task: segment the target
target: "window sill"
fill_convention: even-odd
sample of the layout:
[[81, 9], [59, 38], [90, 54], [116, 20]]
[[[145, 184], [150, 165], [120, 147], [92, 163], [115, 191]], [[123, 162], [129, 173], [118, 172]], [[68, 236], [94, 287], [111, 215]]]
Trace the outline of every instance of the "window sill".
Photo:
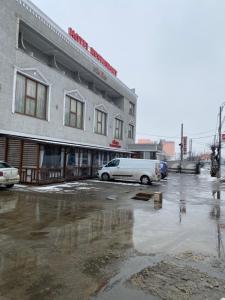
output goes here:
[[97, 133], [99, 132], [94, 132], [95, 134], [103, 136], [107, 136], [107, 134]]
[[120, 138], [114, 137], [115, 140], [123, 141], [123, 138]]
[[75, 129], [84, 131], [84, 128], [79, 128], [68, 125], [66, 125], [64, 124], [65, 127], [67, 127]]
[[50, 122], [46, 119], [38, 118], [38, 117], [26, 114], [18, 112], [15, 111], [14, 114], [17, 114], [23, 116], [28, 117], [39, 120], [47, 122]]

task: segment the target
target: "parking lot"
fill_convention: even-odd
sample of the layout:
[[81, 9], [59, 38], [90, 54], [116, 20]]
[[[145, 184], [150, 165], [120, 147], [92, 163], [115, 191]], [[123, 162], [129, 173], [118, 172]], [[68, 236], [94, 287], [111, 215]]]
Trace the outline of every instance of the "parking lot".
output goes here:
[[[201, 175], [170, 174], [169, 179], [146, 187], [137, 183], [113, 182], [103, 182], [96, 180], [89, 180], [45, 186], [27, 186], [17, 185], [9, 190], [1, 188], [0, 193], [0, 299], [105, 299], [219, 299], [225, 296], [225, 255], [224, 250], [225, 228], [225, 185], [217, 182], [204, 171]], [[156, 205], [152, 197], [147, 201], [133, 199], [137, 193], [153, 193], [163, 192], [163, 205]]]

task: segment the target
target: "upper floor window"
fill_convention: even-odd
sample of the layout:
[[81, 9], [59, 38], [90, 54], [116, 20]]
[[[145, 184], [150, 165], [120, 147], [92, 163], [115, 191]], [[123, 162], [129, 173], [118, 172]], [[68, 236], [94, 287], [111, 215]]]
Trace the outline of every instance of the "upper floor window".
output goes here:
[[133, 139], [134, 137], [134, 126], [130, 124], [128, 126], [128, 138]]
[[15, 106], [15, 112], [46, 120], [47, 104], [47, 86], [44, 85], [35, 80], [29, 78], [19, 73], [17, 73], [16, 83]]
[[135, 112], [135, 104], [134, 104], [131, 102], [129, 102], [129, 114], [134, 116]]
[[118, 139], [122, 140], [123, 136], [123, 121], [119, 119], [116, 118], [115, 121], [115, 138]]
[[84, 106], [83, 102], [77, 100], [71, 97], [67, 96], [66, 95], [65, 110], [65, 125], [80, 129], [83, 129], [83, 122]]
[[106, 113], [101, 111], [97, 109], [95, 111], [95, 133], [99, 134], [106, 135], [107, 114]]

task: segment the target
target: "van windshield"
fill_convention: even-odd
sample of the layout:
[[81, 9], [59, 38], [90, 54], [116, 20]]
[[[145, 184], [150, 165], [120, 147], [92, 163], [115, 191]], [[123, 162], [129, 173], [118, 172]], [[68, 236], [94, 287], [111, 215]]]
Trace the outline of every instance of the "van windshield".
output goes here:
[[121, 160], [117, 159], [115, 160], [114, 160], [110, 162], [105, 166], [107, 167], [115, 167], [119, 165], [120, 161]]

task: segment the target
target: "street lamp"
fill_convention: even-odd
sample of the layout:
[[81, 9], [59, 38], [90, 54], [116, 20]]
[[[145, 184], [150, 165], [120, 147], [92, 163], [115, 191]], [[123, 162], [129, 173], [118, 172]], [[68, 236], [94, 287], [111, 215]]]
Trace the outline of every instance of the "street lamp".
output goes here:
[[219, 124], [218, 133], [219, 137], [218, 154], [218, 167], [217, 178], [221, 178], [221, 138], [222, 124], [224, 122], [224, 118], [222, 123], [222, 116], [223, 107], [225, 106], [225, 102], [224, 101], [220, 107], [219, 112]]

